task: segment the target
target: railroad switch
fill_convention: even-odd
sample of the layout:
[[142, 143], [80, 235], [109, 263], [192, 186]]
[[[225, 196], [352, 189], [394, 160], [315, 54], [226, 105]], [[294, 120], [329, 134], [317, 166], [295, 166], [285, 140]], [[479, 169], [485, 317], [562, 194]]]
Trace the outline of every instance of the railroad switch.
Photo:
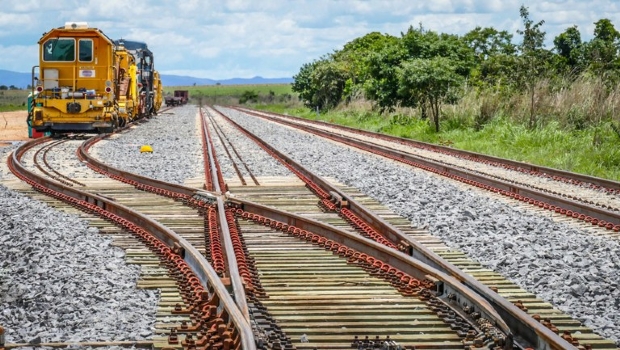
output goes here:
[[334, 191], [330, 191], [329, 193], [330, 197], [330, 201], [340, 208], [349, 208], [349, 203], [347, 199], [338, 193]]

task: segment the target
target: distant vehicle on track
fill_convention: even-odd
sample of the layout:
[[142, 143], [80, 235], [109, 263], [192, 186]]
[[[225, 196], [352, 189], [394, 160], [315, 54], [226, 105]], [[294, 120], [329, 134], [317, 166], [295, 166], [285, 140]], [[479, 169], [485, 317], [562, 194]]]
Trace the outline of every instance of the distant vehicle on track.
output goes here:
[[84, 22], [67, 22], [64, 27], [55, 28], [44, 34], [39, 41], [39, 64], [32, 69], [32, 100], [29, 109], [28, 124], [37, 131], [54, 133], [73, 132], [110, 132], [130, 121], [155, 114], [162, 104], [162, 87], [158, 72], [154, 68], [153, 54], [145, 43], [126, 40], [113, 41], [99, 29], [90, 27]]
[[165, 99], [166, 106], [176, 106], [180, 105], [185, 104], [188, 102], [189, 96], [189, 92], [186, 90], [175, 90], [173, 96], [166, 96]]

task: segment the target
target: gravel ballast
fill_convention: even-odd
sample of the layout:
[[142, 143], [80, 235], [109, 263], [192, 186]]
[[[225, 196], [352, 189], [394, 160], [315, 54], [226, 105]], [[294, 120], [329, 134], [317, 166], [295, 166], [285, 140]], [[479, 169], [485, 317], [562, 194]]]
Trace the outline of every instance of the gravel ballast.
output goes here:
[[430, 233], [439, 237], [450, 246], [461, 250], [484, 265], [499, 272], [522, 287], [577, 318], [603, 336], [615, 340], [620, 346], [620, 245], [617, 240], [593, 236], [565, 224], [515, 208], [497, 200], [462, 189], [443, 179], [393, 162], [364, 154], [356, 150], [335, 145], [322, 139], [272, 124], [230, 109], [221, 109], [239, 124], [321, 176], [332, 177], [345, 184], [359, 189], [408, 219], [417, 227], [427, 227]]
[[6, 341], [19, 343], [142, 340], [154, 335], [155, 312], [158, 301], [158, 291], [136, 289], [135, 284], [139, 274], [139, 266], [125, 264], [123, 249], [110, 246], [111, 240], [98, 234], [96, 228], [88, 227], [87, 222], [74, 215], [63, 213], [0, 185], [0, 304], [0, 323], [6, 330]]
[[[124, 250], [111, 246], [111, 239], [98, 234], [98, 230], [88, 226], [88, 222], [75, 215], [64, 213], [0, 185], [0, 325], [6, 329], [6, 343], [30, 343], [34, 345], [47, 342], [124, 341], [149, 339], [154, 335], [155, 315], [160, 293], [155, 290], [143, 290], [135, 287], [140, 271], [138, 265], [126, 265], [124, 258]], [[17, 147], [17, 143], [0, 149], [0, 159], [5, 161], [7, 155]], [[4, 163], [0, 168], [0, 180], [8, 180], [12, 175]]]
[[[439, 237], [449, 246], [463, 251], [484, 265], [499, 272], [522, 287], [577, 318], [603, 336], [620, 342], [620, 292], [617, 287], [620, 280], [620, 246], [617, 241], [602, 237], [595, 237], [575, 228], [509, 205], [471, 190], [465, 189], [437, 176], [345, 147], [339, 146], [308, 134], [298, 132], [228, 109], [220, 109], [244, 127], [321, 176], [334, 178], [345, 184], [359, 189], [408, 219], [417, 227], [427, 227], [430, 233]], [[150, 129], [153, 120], [124, 137], [114, 140], [116, 151], [122, 150], [115, 161], [119, 168], [168, 181], [196, 175], [191, 172], [199, 172], [202, 162], [198, 129], [190, 132], [184, 128], [194, 126], [195, 122], [183, 118], [182, 112], [175, 108], [175, 118], [184, 122], [162, 131]], [[141, 139], [151, 140], [157, 154], [157, 149], [189, 149], [196, 146], [198, 154], [191, 156], [181, 156], [181, 152], [174, 152], [180, 157], [173, 162], [162, 157], [151, 157], [148, 165], [138, 157], [119, 157], [139, 145]], [[236, 131], [229, 134], [245, 161], [254, 164], [262, 164], [262, 158], [250, 160], [255, 155], [263, 157], [262, 153], [249, 150], [257, 147], [245, 137], [236, 137]], [[115, 151], [99, 152], [99, 157], [107, 163]], [[195, 117], [196, 107], [185, 106], [182, 111], [188, 110], [188, 119]], [[218, 151], [219, 159], [227, 156]], [[179, 140], [184, 146], [177, 146]]]
[[[197, 107], [189, 105], [184, 105], [173, 109], [169, 112], [162, 113], [137, 126], [130, 131], [122, 134], [118, 134], [97, 143], [90, 150], [91, 154], [97, 158], [105, 161], [108, 165], [127, 170], [133, 173], [177, 184], [183, 184], [186, 179], [195, 177], [204, 172], [202, 157], [202, 147], [199, 136], [201, 131], [196, 122]], [[140, 153], [140, 147], [147, 144], [153, 148], [153, 153]]]

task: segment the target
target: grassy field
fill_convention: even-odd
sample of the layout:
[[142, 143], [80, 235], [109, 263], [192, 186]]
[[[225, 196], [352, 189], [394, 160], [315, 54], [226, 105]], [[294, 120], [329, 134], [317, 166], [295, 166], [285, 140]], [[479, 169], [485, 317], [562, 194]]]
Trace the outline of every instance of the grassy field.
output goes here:
[[254, 103], [276, 103], [285, 102], [294, 98], [290, 84], [258, 84], [254, 85], [213, 85], [191, 86], [164, 86], [164, 95], [172, 94], [174, 90], [188, 90], [190, 97], [190, 102], [197, 104], [208, 104], [233, 105], [244, 103], [244, 98]]
[[404, 116], [402, 114], [380, 115], [365, 109], [341, 109], [319, 114], [304, 107], [281, 104], [275, 105], [256, 105], [255, 108], [312, 119], [316, 119], [338, 124], [436, 144], [441, 144], [461, 149], [584, 174], [620, 181], [620, 137], [609, 124], [603, 123], [578, 130], [562, 128], [557, 122], [551, 122], [534, 130], [528, 129], [525, 125], [517, 123], [507, 117], [498, 116], [479, 130], [472, 126], [463, 125], [452, 119], [443, 119], [440, 133], [436, 133], [432, 125], [426, 120]]
[[31, 90], [0, 90], [0, 112], [4, 111], [27, 110], [26, 105], [27, 97]]
[[195, 93], [193, 94], [199, 93], [205, 95], [219, 95], [223, 96], [227, 95], [232, 96], [241, 96], [246, 91], [254, 91], [260, 94], [268, 95], [271, 90], [277, 95], [292, 94], [291, 85], [289, 84], [257, 84], [255, 85], [214, 85], [192, 86], [164, 86], [164, 94], [171, 93], [175, 90], [188, 90], [190, 94]]

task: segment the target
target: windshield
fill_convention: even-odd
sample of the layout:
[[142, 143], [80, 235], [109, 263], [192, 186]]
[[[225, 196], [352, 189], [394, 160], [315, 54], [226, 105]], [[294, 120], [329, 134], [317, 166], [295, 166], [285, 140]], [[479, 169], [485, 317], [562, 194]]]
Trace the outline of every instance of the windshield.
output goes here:
[[44, 45], [43, 56], [44, 61], [75, 61], [75, 39], [71, 38], [56, 38], [47, 40]]
[[93, 60], [93, 41], [90, 39], [80, 39], [79, 42], [79, 61], [84, 62], [89, 62]]

